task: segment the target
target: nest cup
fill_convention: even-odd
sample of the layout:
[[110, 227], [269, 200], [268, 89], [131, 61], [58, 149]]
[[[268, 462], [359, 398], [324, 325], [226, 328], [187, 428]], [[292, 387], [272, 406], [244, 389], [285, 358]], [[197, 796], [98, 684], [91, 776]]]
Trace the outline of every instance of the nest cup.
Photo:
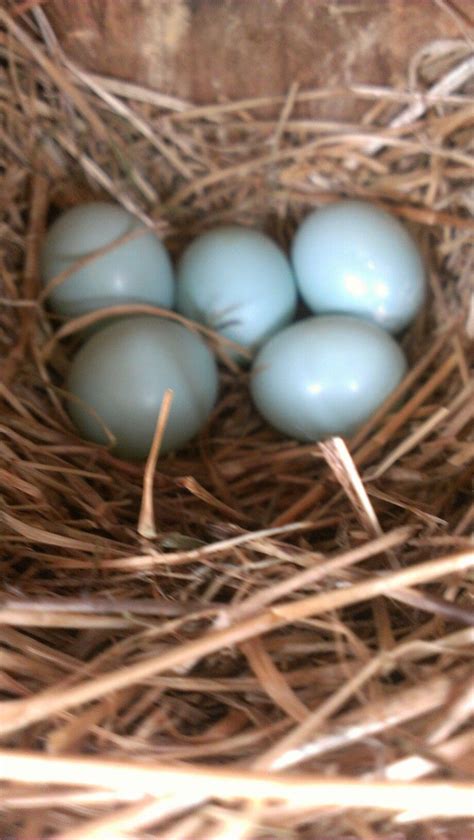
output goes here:
[[[13, 838], [260, 838], [425, 840], [469, 837], [472, 797], [469, 775], [473, 734], [469, 727], [470, 569], [472, 565], [472, 422], [474, 81], [472, 11], [467, 3], [366, 4], [349, 9], [336, 3], [200, 4], [158, 2], [133, 10], [128, 3], [84, 3], [15, 1], [0, 9], [2, 245], [0, 332], [0, 538], [1, 542], [0, 645], [0, 835]], [[62, 385], [69, 358], [93, 316], [62, 324], [48, 315], [38, 276], [39, 251], [47, 224], [62, 210], [87, 200], [115, 200], [158, 232], [175, 259], [194, 235], [216, 224], [234, 222], [264, 230], [286, 249], [298, 223], [309, 210], [344, 196], [372, 200], [406, 223], [419, 243], [427, 265], [428, 293], [425, 308], [401, 338], [410, 369], [399, 388], [354, 438], [307, 445], [283, 438], [259, 419], [248, 396], [248, 373], [222, 357], [220, 399], [207, 428], [190, 446], [175, 454], [135, 465], [79, 438], [69, 419]], [[108, 317], [137, 312], [177, 317], [150, 307], [126, 307]], [[123, 31], [135, 33], [124, 47]]]

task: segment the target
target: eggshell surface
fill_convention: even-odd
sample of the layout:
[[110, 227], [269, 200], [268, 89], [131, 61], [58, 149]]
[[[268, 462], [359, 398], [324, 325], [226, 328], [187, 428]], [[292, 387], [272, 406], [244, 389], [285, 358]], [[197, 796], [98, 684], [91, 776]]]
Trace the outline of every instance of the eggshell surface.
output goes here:
[[191, 319], [207, 325], [220, 334], [251, 350], [260, 345], [266, 338], [289, 322], [295, 314], [297, 296], [296, 285], [289, 261], [283, 252], [271, 239], [261, 232], [234, 225], [230, 225], [211, 230], [196, 238], [187, 248], [179, 261], [177, 273], [177, 307], [182, 314]]
[[406, 229], [395, 217], [367, 202], [347, 200], [334, 203], [310, 213], [298, 228], [292, 244], [292, 261], [298, 286], [305, 302], [315, 314], [336, 313], [356, 315], [372, 321], [390, 332], [397, 333], [409, 324], [422, 306], [425, 295], [425, 271], [418, 247]]
[[115, 452], [120, 456], [132, 459], [144, 459], [149, 452], [164, 394], [167, 388], [173, 389], [172, 404], [161, 447], [162, 453], [180, 448], [196, 435], [206, 422], [215, 404], [218, 388], [218, 379], [215, 359], [203, 340], [185, 327], [170, 320], [145, 316], [137, 316], [124, 319], [105, 327], [91, 337], [81, 348], [73, 359], [67, 379], [66, 389], [75, 397], [68, 405], [70, 416], [83, 437], [98, 443], [110, 442], [96, 414], [116, 438]]
[[[141, 235], [122, 244], [74, 271], [72, 275], [51, 291], [48, 297], [48, 303], [55, 312], [63, 316], [74, 317], [106, 307], [129, 303], [144, 303], [165, 308], [172, 308], [174, 300], [174, 280], [172, 264], [166, 248], [152, 231], [146, 231]], [[141, 221], [119, 205], [105, 202], [94, 202], [76, 206], [59, 216], [48, 230], [42, 249], [40, 264], [41, 277], [44, 285], [65, 270], [71, 267], [75, 261], [87, 256], [137, 228], [144, 228]]]
[[350, 435], [366, 421], [400, 382], [406, 370], [405, 356], [397, 343], [386, 331], [366, 321], [348, 316], [323, 316], [308, 318], [292, 325], [271, 338], [259, 352], [254, 360], [251, 379], [251, 392], [256, 407], [266, 420], [284, 434], [302, 441], [317, 441], [333, 435]]

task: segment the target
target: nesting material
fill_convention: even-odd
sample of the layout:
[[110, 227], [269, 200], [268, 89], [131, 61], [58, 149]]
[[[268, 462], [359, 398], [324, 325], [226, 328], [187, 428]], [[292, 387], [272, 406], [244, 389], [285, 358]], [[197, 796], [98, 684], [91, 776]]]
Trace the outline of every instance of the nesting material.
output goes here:
[[[284, 837], [405, 840], [468, 837], [472, 808], [469, 656], [471, 627], [473, 409], [470, 346], [474, 334], [473, 273], [474, 61], [468, 40], [435, 43], [414, 57], [402, 90], [352, 86], [336, 94], [366, 105], [365, 117], [356, 125], [308, 118], [306, 103], [334, 96], [334, 90], [291, 91], [289, 98], [198, 106], [87, 74], [67, 60], [46, 24], [47, 4], [18, 19], [0, 10], [1, 220], [0, 538], [1, 542], [0, 657], [0, 835], [15, 838], [141, 837], [218, 840]], [[304, 446], [276, 434], [258, 417], [249, 400], [247, 374], [223, 357], [221, 398], [206, 431], [195, 444], [176, 455], [156, 458], [164, 423], [158, 423], [153, 455], [146, 471], [76, 437], [61, 384], [80, 331], [94, 316], [65, 325], [49, 320], [40, 291], [37, 256], [47, 223], [58, 211], [90, 199], [116, 200], [163, 236], [176, 256], [196, 233], [221, 222], [260, 226], [285, 248], [306, 211], [342, 196], [370, 199], [406, 222], [421, 245], [429, 268], [428, 305], [402, 339], [410, 370], [396, 392], [352, 440]]]

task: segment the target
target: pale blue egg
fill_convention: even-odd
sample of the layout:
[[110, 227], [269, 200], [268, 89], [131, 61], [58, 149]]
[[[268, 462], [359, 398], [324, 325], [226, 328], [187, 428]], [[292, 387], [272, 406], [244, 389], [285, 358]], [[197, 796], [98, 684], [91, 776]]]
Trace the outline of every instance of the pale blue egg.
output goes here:
[[310, 213], [298, 228], [292, 244], [292, 260], [297, 281], [301, 294], [309, 308], [316, 313], [346, 313], [369, 319], [390, 332], [398, 332], [409, 324], [422, 306], [425, 295], [425, 271], [418, 247], [404, 226], [393, 216], [369, 203], [355, 200], [345, 200], [327, 206]]
[[289, 261], [281, 249], [268, 237], [260, 232], [235, 225], [230, 225], [211, 230], [196, 238], [183, 253], [177, 270], [177, 307], [182, 314], [191, 319], [207, 325], [217, 332], [251, 350], [258, 346], [272, 334], [287, 324], [295, 314], [297, 296], [296, 285]]
[[162, 453], [180, 448], [196, 435], [206, 422], [215, 404], [218, 388], [217, 366], [213, 355], [200, 337], [185, 327], [170, 320], [146, 316], [128, 317], [106, 326], [90, 338], [81, 348], [72, 361], [66, 383], [67, 390], [81, 401], [70, 400], [68, 406], [71, 417], [81, 434], [87, 439], [100, 443], [107, 443], [107, 437], [101, 425], [88, 408], [92, 408], [117, 439], [116, 453], [124, 458], [143, 459], [149, 452], [164, 394], [168, 387], [174, 391], [171, 409], [161, 448]]
[[292, 325], [271, 338], [260, 350], [254, 361], [251, 379], [251, 391], [256, 407], [266, 420], [284, 434], [302, 441], [317, 441], [333, 435], [350, 435], [366, 421], [396, 387], [404, 376], [407, 367], [404, 355], [396, 341], [385, 331], [368, 321], [348, 316], [322, 316], [308, 318]]
[[[174, 301], [174, 280], [172, 264], [166, 248], [152, 231], [147, 231], [141, 236], [119, 246], [76, 271], [49, 294], [48, 303], [54, 311], [63, 316], [74, 317], [109, 306], [130, 303], [143, 303], [171, 309]], [[44, 285], [79, 259], [88, 256], [101, 247], [106, 246], [138, 227], [144, 227], [140, 220], [120, 206], [105, 202], [93, 202], [76, 206], [62, 214], [49, 228], [42, 248], [40, 269]]]

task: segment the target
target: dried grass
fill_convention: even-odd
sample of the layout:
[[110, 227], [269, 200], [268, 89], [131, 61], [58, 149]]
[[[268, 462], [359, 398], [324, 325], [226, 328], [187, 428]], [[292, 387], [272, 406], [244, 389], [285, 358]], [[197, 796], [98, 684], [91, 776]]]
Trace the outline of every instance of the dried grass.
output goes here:
[[[353, 84], [345, 90], [289, 91], [288, 96], [196, 107], [139, 86], [87, 74], [64, 57], [39, 3], [25, 3], [15, 18], [0, 9], [1, 215], [0, 545], [2, 558], [0, 702], [0, 834], [14, 838], [241, 838], [461, 838], [468, 835], [473, 808], [470, 655], [473, 636], [469, 570], [472, 566], [473, 381], [472, 376], [474, 234], [474, 61], [470, 39], [429, 45], [411, 62], [404, 91]], [[336, 439], [315, 447], [284, 440], [261, 422], [249, 403], [246, 374], [223, 358], [221, 398], [208, 429], [193, 447], [157, 461], [162, 422], [146, 471], [76, 437], [66, 412], [60, 381], [83, 321], [51, 325], [38, 284], [38, 250], [50, 212], [92, 197], [112, 197], [157, 229], [176, 255], [193, 234], [222, 219], [262, 226], [285, 246], [304, 211], [343, 195], [372, 199], [410, 223], [427, 257], [430, 280], [429, 304], [402, 340], [412, 368], [398, 390], [351, 442]], [[357, 126], [307, 118], [306, 103], [336, 95], [367, 103], [366, 116]]]

